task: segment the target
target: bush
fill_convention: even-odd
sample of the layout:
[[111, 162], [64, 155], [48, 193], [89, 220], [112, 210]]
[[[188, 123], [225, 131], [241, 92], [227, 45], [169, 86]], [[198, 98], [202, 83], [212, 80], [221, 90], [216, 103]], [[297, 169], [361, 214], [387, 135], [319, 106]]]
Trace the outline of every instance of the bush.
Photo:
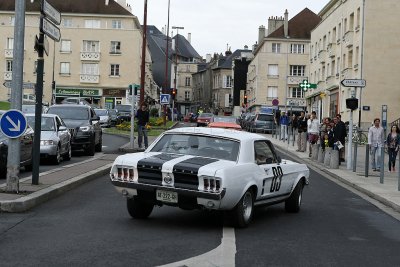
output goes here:
[[150, 116], [153, 117], [158, 117], [158, 114], [159, 112], [157, 108], [152, 108], [150, 111]]

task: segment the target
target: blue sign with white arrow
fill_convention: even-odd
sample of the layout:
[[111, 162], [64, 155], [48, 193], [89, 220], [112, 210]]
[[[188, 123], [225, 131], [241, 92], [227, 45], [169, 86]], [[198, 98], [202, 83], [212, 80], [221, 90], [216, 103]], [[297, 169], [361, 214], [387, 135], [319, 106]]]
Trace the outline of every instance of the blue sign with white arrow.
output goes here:
[[13, 110], [9, 110], [2, 115], [0, 119], [0, 128], [1, 130], [4, 134], [5, 135], [10, 138], [17, 138], [21, 136], [25, 131], [27, 127], [27, 121], [25, 116], [21, 111], [12, 109]]
[[160, 104], [170, 104], [170, 95], [168, 94], [161, 94], [160, 97]]

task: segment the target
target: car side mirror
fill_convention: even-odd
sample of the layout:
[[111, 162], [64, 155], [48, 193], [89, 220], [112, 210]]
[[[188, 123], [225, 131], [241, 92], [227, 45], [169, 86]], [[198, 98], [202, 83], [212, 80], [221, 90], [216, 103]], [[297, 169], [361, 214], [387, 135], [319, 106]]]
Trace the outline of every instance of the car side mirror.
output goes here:
[[100, 120], [100, 117], [98, 116], [94, 116], [91, 120], [91, 122], [95, 122]]
[[59, 126], [58, 129], [60, 131], [67, 131], [67, 127], [63, 126]]

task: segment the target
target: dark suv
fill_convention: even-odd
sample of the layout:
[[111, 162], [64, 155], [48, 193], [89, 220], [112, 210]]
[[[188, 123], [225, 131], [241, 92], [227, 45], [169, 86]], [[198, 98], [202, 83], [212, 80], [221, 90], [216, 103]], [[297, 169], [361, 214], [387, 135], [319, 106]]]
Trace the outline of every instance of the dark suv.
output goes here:
[[252, 119], [249, 123], [248, 127], [248, 131], [253, 132], [258, 132], [260, 131], [265, 133], [267, 132], [272, 133], [274, 120], [274, 115], [272, 114], [262, 113], [258, 113]]
[[115, 110], [117, 111], [116, 124], [119, 124], [125, 121], [131, 122], [132, 107], [131, 105], [123, 104], [119, 104], [115, 106]]
[[94, 111], [91, 107], [87, 105], [65, 104], [59, 105], [54, 105], [50, 107], [47, 113], [51, 114], [55, 114], [62, 118], [64, 122], [71, 132], [72, 140], [71, 139], [72, 150], [84, 150], [88, 156], [93, 156], [97, 150], [97, 152], [102, 152], [102, 130], [100, 124], [100, 118], [96, 115]]

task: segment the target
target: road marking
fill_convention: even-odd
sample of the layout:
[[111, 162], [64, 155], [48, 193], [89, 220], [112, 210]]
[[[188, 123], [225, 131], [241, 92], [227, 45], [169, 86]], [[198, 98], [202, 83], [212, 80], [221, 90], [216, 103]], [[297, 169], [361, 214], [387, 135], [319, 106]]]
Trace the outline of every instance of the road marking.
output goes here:
[[218, 247], [208, 252], [201, 255], [177, 262], [164, 265], [158, 267], [180, 267], [184, 266], [191, 267], [213, 267], [217, 266], [222, 267], [228, 267], [235, 266], [235, 257], [236, 251], [235, 236], [235, 232], [234, 228], [228, 227], [223, 227], [223, 234], [221, 243]]

